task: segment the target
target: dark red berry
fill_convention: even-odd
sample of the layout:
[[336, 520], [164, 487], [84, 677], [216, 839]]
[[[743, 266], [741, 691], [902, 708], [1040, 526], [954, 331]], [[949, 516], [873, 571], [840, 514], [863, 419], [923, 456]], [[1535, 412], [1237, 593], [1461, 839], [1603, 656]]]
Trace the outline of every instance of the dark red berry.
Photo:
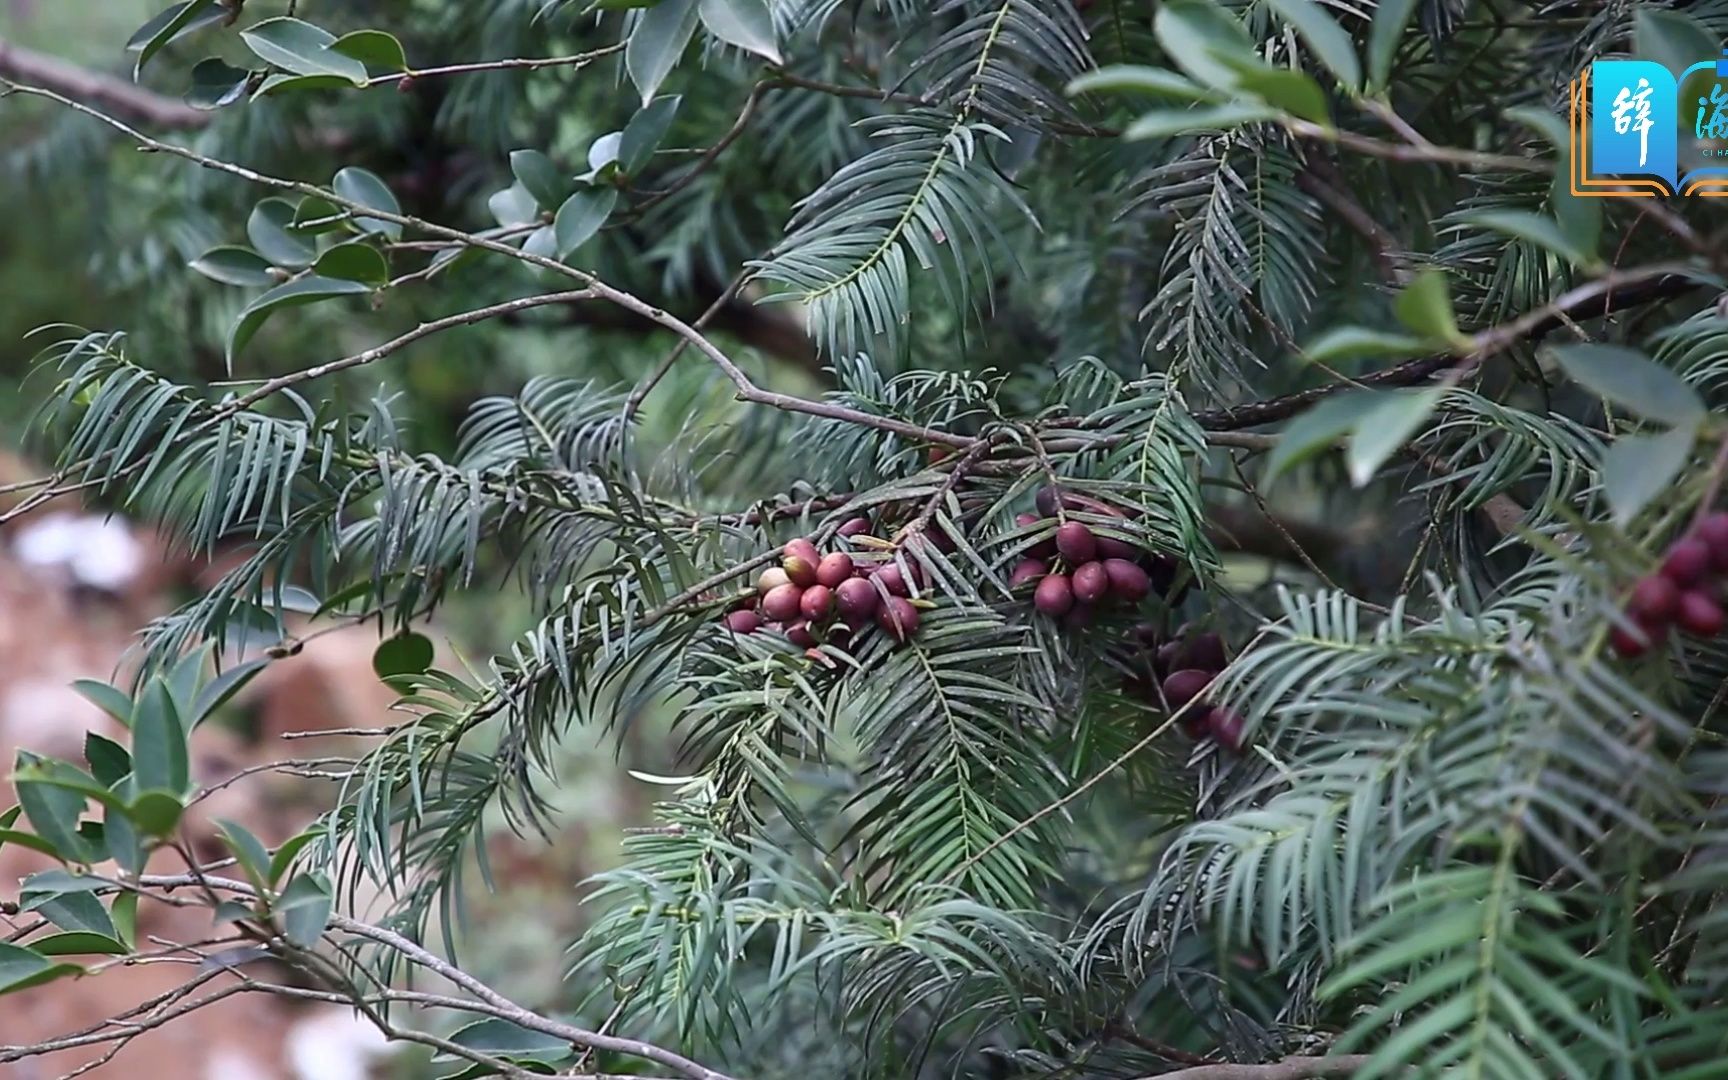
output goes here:
[[872, 524], [867, 517], [860, 516], [850, 519], [841, 525], [837, 531], [837, 536], [851, 538], [868, 532]]
[[895, 640], [903, 642], [917, 632], [920, 616], [917, 608], [908, 600], [897, 596], [890, 598], [877, 614], [877, 624]]
[[1653, 574], [1640, 579], [1635, 585], [1630, 595], [1627, 606], [1628, 613], [1641, 622], [1647, 624], [1665, 623], [1671, 621], [1679, 608], [1681, 591], [1668, 576], [1661, 574]]
[[1707, 638], [1716, 636], [1723, 630], [1725, 619], [1723, 608], [1708, 593], [1698, 590], [1688, 590], [1679, 596], [1676, 621], [1683, 630], [1692, 635]]
[[1071, 521], [1060, 526], [1056, 532], [1056, 546], [1059, 554], [1073, 567], [1093, 560], [1097, 552], [1097, 546], [1095, 537], [1091, 530], [1083, 523]]
[[752, 634], [762, 626], [762, 619], [755, 611], [741, 610], [728, 614], [723, 621], [729, 630], [738, 634]]
[[898, 564], [888, 563], [880, 566], [874, 575], [875, 579], [891, 596], [904, 597], [908, 595], [910, 590], [907, 585], [905, 576]]
[[1097, 543], [1098, 558], [1102, 560], [1109, 559], [1133, 560], [1141, 556], [1141, 551], [1134, 545], [1114, 537], [1099, 534], [1096, 539]]
[[804, 590], [800, 599], [800, 611], [806, 619], [814, 622], [827, 618], [833, 610], [833, 590], [826, 586], [818, 584]]
[[1063, 618], [1064, 624], [1069, 627], [1077, 629], [1088, 626], [1093, 622], [1094, 610], [1093, 605], [1076, 601]]
[[822, 558], [818, 564], [816, 575], [818, 584], [830, 588], [835, 588], [853, 576], [855, 567], [852, 558], [844, 552], [832, 552]]
[[1050, 574], [1039, 583], [1034, 594], [1034, 605], [1039, 612], [1047, 616], [1058, 617], [1067, 613], [1073, 605], [1074, 597], [1069, 580], [1064, 574]]
[[1042, 560], [1033, 558], [1026, 558], [1017, 563], [1011, 572], [1009, 579], [1010, 589], [1018, 589], [1028, 583], [1042, 579], [1049, 571], [1048, 564]]
[[1154, 670], [1161, 672], [1171, 672], [1180, 669], [1185, 666], [1186, 649], [1182, 641], [1169, 641], [1158, 647], [1154, 656]]
[[1610, 643], [1615, 652], [1621, 657], [1631, 659], [1645, 655], [1654, 644], [1656, 636], [1643, 627], [1630, 627], [1617, 624], [1610, 629]]
[[796, 584], [785, 584], [772, 589], [762, 600], [761, 611], [770, 621], [788, 622], [799, 618], [802, 591]]
[[1152, 622], [1140, 622], [1133, 627], [1134, 638], [1143, 645], [1152, 646], [1157, 646], [1162, 638], [1162, 632], [1159, 624]]
[[1205, 632], [1194, 636], [1186, 640], [1185, 656], [1189, 667], [1216, 672], [1223, 670], [1229, 662], [1221, 636], [1214, 632]]
[[1718, 512], [1707, 516], [1700, 524], [1696, 533], [1710, 548], [1713, 568], [1719, 572], [1728, 572], [1728, 512]]
[[799, 620], [788, 625], [785, 629], [785, 635], [790, 643], [797, 647], [804, 648], [812, 648], [817, 644], [817, 640], [813, 632], [805, 621]]
[[1119, 558], [1104, 559], [1102, 564], [1109, 578], [1111, 593], [1131, 604], [1137, 603], [1146, 597], [1150, 590], [1150, 580], [1148, 575], [1137, 565], [1131, 561]]
[[1095, 604], [1109, 594], [1110, 577], [1102, 562], [1087, 562], [1075, 569], [1071, 578], [1071, 587], [1076, 600], [1083, 604]]
[[1670, 548], [1661, 568], [1661, 574], [1677, 586], [1683, 589], [1698, 583], [1710, 571], [1712, 560], [1711, 548], [1703, 540], [1687, 537], [1678, 541]]
[[1047, 517], [1055, 516], [1062, 499], [1062, 493], [1060, 489], [1054, 486], [1046, 486], [1039, 489], [1035, 497], [1035, 505], [1040, 515]]
[[874, 615], [880, 605], [880, 597], [875, 587], [868, 581], [861, 578], [852, 578], [841, 583], [834, 591], [836, 604], [843, 617], [849, 620], [866, 620]]
[[1215, 706], [1207, 713], [1206, 722], [1208, 733], [1221, 744], [1233, 751], [1239, 752], [1246, 743], [1246, 720], [1236, 711], [1223, 706]]
[[1179, 709], [1203, 693], [1214, 677], [1214, 672], [1195, 669], [1184, 669], [1173, 672], [1162, 681], [1162, 688], [1166, 702], [1172, 710]]

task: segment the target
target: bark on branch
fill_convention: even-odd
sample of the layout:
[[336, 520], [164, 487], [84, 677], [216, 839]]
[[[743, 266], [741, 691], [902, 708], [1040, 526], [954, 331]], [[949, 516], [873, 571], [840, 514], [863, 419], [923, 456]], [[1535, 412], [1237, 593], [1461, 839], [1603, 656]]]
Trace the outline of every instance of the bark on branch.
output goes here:
[[1472, 365], [1521, 341], [1538, 339], [1557, 327], [1678, 296], [1699, 286], [1697, 279], [1665, 273], [1630, 280], [1612, 275], [1565, 293], [1552, 303], [1513, 320], [1478, 333], [1468, 353], [1446, 352], [1420, 357], [1356, 378], [1354, 382], [1327, 385], [1272, 399], [1232, 407], [1195, 412], [1194, 417], [1201, 427], [1213, 431], [1237, 430], [1283, 420], [1334, 394], [1359, 387], [1401, 387], [1419, 384], [1453, 367]]
[[0, 41], [0, 76], [55, 90], [71, 98], [99, 105], [134, 122], [154, 128], [183, 130], [202, 128], [210, 122], [210, 114], [112, 75], [91, 71], [58, 58]]

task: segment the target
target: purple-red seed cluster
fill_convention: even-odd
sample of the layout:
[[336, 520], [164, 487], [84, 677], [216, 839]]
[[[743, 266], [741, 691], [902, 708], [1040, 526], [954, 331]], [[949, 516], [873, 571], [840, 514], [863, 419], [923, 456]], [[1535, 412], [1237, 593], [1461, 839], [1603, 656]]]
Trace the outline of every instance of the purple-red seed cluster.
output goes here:
[[[1033, 584], [1033, 604], [1040, 613], [1076, 625], [1086, 625], [1097, 607], [1116, 600], [1132, 607], [1154, 592], [1166, 596], [1178, 575], [1178, 564], [1167, 556], [1150, 552], [1130, 542], [1098, 532], [1083, 522], [1063, 519], [1049, 537], [1030, 548], [1010, 572], [1009, 583], [1014, 590]], [[1106, 503], [1047, 486], [1036, 497], [1037, 512], [1017, 515], [1016, 524], [1024, 529], [1045, 524], [1062, 511], [1083, 511], [1099, 516], [1127, 519], [1122, 510]]]
[[1675, 625], [1688, 634], [1706, 638], [1718, 636], [1728, 622], [1720, 598], [1722, 577], [1728, 574], [1728, 513], [1720, 512], [1707, 516], [1694, 530], [1672, 543], [1657, 571], [1638, 580], [1628, 595], [1624, 610], [1629, 626], [1617, 625], [1611, 629], [1610, 644], [1621, 657], [1639, 657], [1664, 640]]
[[[848, 640], [873, 625], [899, 643], [918, 632], [920, 611], [909, 598], [910, 590], [898, 563], [864, 561], [841, 549], [822, 553], [809, 538], [797, 538], [784, 545], [780, 565], [765, 570], [758, 579], [754, 595], [724, 617], [723, 623], [735, 633], [748, 634], [764, 629], [777, 630], [814, 660], [830, 662], [817, 646], [825, 640]], [[869, 519], [855, 517], [840, 527], [838, 536], [854, 538], [868, 534]]]
[[1151, 679], [1130, 679], [1124, 688], [1154, 705], [1173, 711], [1182, 710], [1181, 727], [1195, 740], [1210, 738], [1238, 753], [1246, 742], [1246, 722], [1240, 713], [1225, 706], [1212, 704], [1205, 699], [1208, 688], [1229, 662], [1222, 636], [1212, 631], [1195, 631], [1183, 626], [1172, 640], [1163, 640], [1155, 624], [1142, 624], [1134, 631], [1140, 644], [1150, 651]]

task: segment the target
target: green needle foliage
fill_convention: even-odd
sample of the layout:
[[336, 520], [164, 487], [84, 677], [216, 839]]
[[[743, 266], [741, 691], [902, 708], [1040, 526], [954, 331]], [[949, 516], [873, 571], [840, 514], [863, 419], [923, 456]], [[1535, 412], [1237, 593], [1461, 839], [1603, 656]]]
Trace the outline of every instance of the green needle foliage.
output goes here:
[[[463, 959], [464, 897], [491, 884], [484, 842], [497, 823], [556, 843], [560, 751], [665, 715], [678, 742], [649, 824], [621, 838], [622, 864], [588, 883], [559, 1018], [508, 1011], [465, 984], [488, 1028], [441, 1047], [461, 1075], [654, 1071], [715, 1078], [1434, 1077], [1611, 1080], [1721, 1077], [1728, 1054], [1728, 943], [1721, 594], [1728, 538], [1710, 539], [1728, 465], [1724, 218], [1709, 199], [1584, 199], [1567, 180], [1570, 80], [1594, 57], [1714, 58], [1728, 29], [1728, 3], [1234, 0], [740, 0], [192, 3], [168, 8], [132, 39], [139, 83], [98, 99], [7, 75], [0, 122], [19, 125], [3, 163], [25, 198], [73, 199], [102, 322], [40, 332], [34, 433], [58, 469], [3, 517], [70, 490], [159, 523], [191, 550], [235, 554], [219, 582], [144, 630], [133, 684], [82, 688], [131, 730], [76, 763], [19, 757], [19, 803], [0, 835], [67, 864], [24, 884], [48, 931], [0, 945], [0, 993], [84, 971], [64, 955], [135, 952], [128, 903], [181, 883], [139, 876], [149, 851], [179, 843], [189, 731], [261, 668], [293, 652], [292, 614], [379, 623], [378, 671], [400, 694], [401, 721], [341, 774], [329, 813], [279, 852], [228, 826], [235, 878], [203, 895], [253, 942], [410, 1039], [418, 1017], [390, 980]], [[804, 537], [910, 589], [917, 632], [810, 619], [815, 646], [749, 620], [759, 574]], [[1079, 523], [1155, 570], [1152, 593], [1062, 616], [1012, 575]], [[413, 628], [459, 594], [508, 589], [532, 603], [535, 626], [493, 658], [443, 671]], [[1667, 562], [1685, 634], [1627, 591]], [[1165, 677], [1222, 666], [1186, 708]], [[1708, 566], [1675, 569], [1676, 544], [1697, 532]], [[1218, 665], [1194, 659], [1207, 632], [1227, 645]]]

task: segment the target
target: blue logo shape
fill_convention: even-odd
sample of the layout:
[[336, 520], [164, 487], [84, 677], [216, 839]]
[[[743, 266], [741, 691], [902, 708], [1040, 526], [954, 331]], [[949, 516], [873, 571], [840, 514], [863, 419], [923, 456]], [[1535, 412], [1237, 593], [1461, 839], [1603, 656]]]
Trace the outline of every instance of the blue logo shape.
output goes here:
[[1595, 175], [1659, 177], [1673, 188], [1677, 169], [1677, 85], [1674, 75], [1661, 63], [1634, 60], [1611, 60], [1592, 63], [1591, 172]]

